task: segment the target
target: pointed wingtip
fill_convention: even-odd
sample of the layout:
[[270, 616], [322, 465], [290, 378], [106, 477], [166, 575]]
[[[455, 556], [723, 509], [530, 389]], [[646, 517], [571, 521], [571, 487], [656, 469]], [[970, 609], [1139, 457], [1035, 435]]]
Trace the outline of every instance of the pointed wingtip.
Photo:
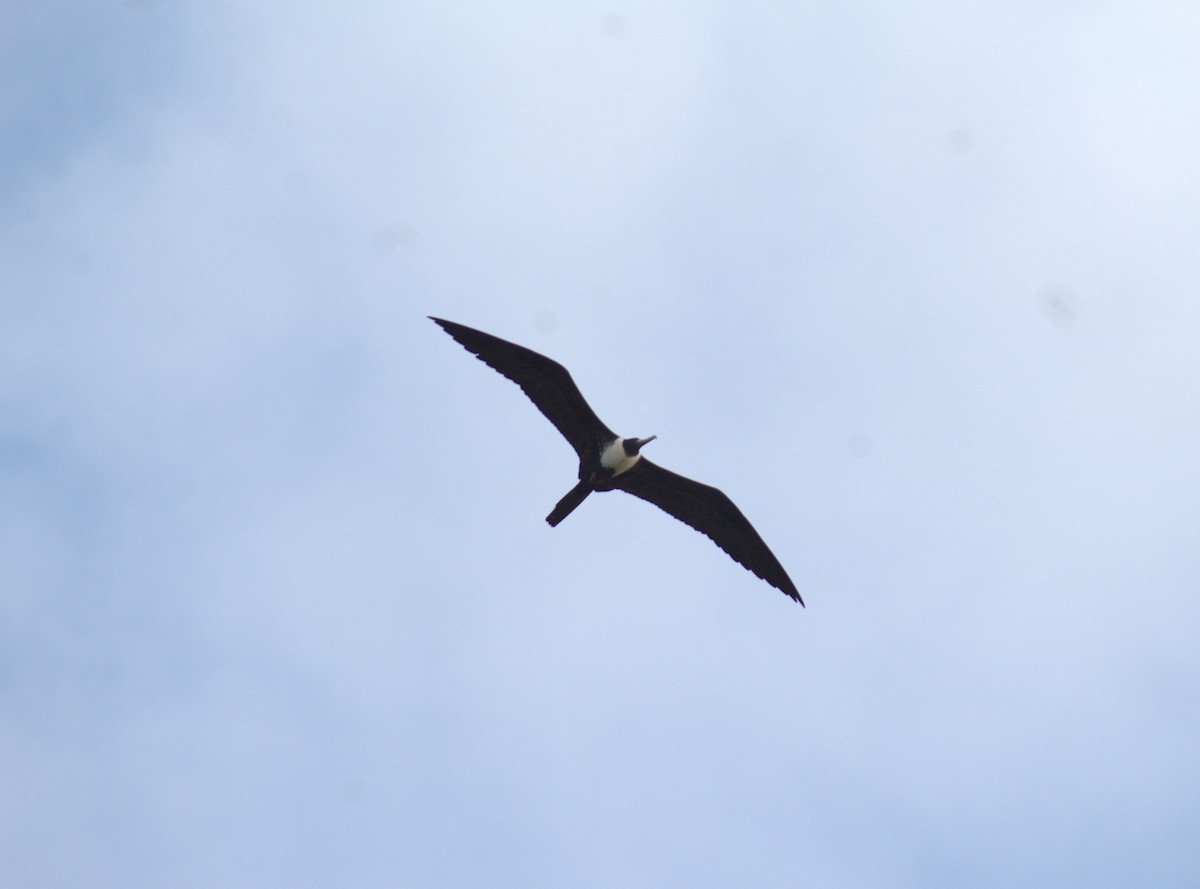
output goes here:
[[777, 587], [783, 592], [792, 599], [803, 607], [806, 607], [804, 602], [796, 587], [792, 584], [789, 583], [788, 588]]

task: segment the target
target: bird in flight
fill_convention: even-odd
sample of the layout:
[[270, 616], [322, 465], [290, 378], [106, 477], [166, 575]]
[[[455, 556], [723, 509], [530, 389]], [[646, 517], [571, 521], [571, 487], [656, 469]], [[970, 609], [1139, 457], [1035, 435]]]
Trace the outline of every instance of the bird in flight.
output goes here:
[[657, 466], [640, 454], [641, 448], [657, 437], [625, 438], [616, 435], [601, 422], [586, 401], [564, 366], [531, 350], [467, 326], [430, 316], [444, 331], [483, 362], [518, 385], [574, 448], [580, 460], [578, 482], [558, 503], [545, 520], [556, 527], [594, 491], [622, 490], [653, 504], [706, 536], [746, 569], [803, 605], [802, 597], [782, 566], [737, 506], [721, 491]]

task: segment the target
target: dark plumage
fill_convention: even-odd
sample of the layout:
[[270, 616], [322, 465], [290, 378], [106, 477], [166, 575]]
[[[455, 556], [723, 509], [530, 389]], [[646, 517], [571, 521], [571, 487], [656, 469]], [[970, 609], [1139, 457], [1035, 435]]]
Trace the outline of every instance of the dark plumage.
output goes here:
[[564, 366], [529, 349], [466, 326], [430, 316], [432, 320], [480, 360], [517, 384], [574, 448], [580, 460], [579, 483], [561, 499], [546, 520], [555, 527], [593, 491], [622, 490], [651, 503], [705, 535], [744, 567], [803, 605], [801, 595], [777, 559], [734, 503], [722, 491], [661, 468], [640, 455], [640, 448], [653, 439], [622, 439], [605, 426], [591, 409]]

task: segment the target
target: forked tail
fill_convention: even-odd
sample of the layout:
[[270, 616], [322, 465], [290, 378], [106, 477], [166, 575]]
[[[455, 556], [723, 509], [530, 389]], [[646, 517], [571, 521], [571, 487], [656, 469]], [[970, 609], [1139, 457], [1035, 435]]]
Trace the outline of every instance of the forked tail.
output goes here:
[[584, 501], [593, 489], [587, 481], [581, 481], [568, 492], [558, 503], [545, 520], [552, 526], [556, 526]]

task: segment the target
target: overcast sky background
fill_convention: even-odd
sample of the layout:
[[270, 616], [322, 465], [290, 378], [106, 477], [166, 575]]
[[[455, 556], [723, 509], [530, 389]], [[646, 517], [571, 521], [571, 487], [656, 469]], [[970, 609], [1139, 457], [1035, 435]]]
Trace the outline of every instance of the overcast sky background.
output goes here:
[[[13, 887], [1200, 886], [1200, 7], [1190, 3], [594, 4], [6, 2], [0, 10], [0, 884]], [[654, 461], [725, 489], [757, 526], [809, 603], [798, 607], [684, 526], [626, 495], [596, 496], [553, 531], [542, 519], [574, 481], [575, 455], [516, 387], [465, 354], [426, 314], [476, 326], [562, 360], [606, 423], [625, 435], [656, 435]]]

